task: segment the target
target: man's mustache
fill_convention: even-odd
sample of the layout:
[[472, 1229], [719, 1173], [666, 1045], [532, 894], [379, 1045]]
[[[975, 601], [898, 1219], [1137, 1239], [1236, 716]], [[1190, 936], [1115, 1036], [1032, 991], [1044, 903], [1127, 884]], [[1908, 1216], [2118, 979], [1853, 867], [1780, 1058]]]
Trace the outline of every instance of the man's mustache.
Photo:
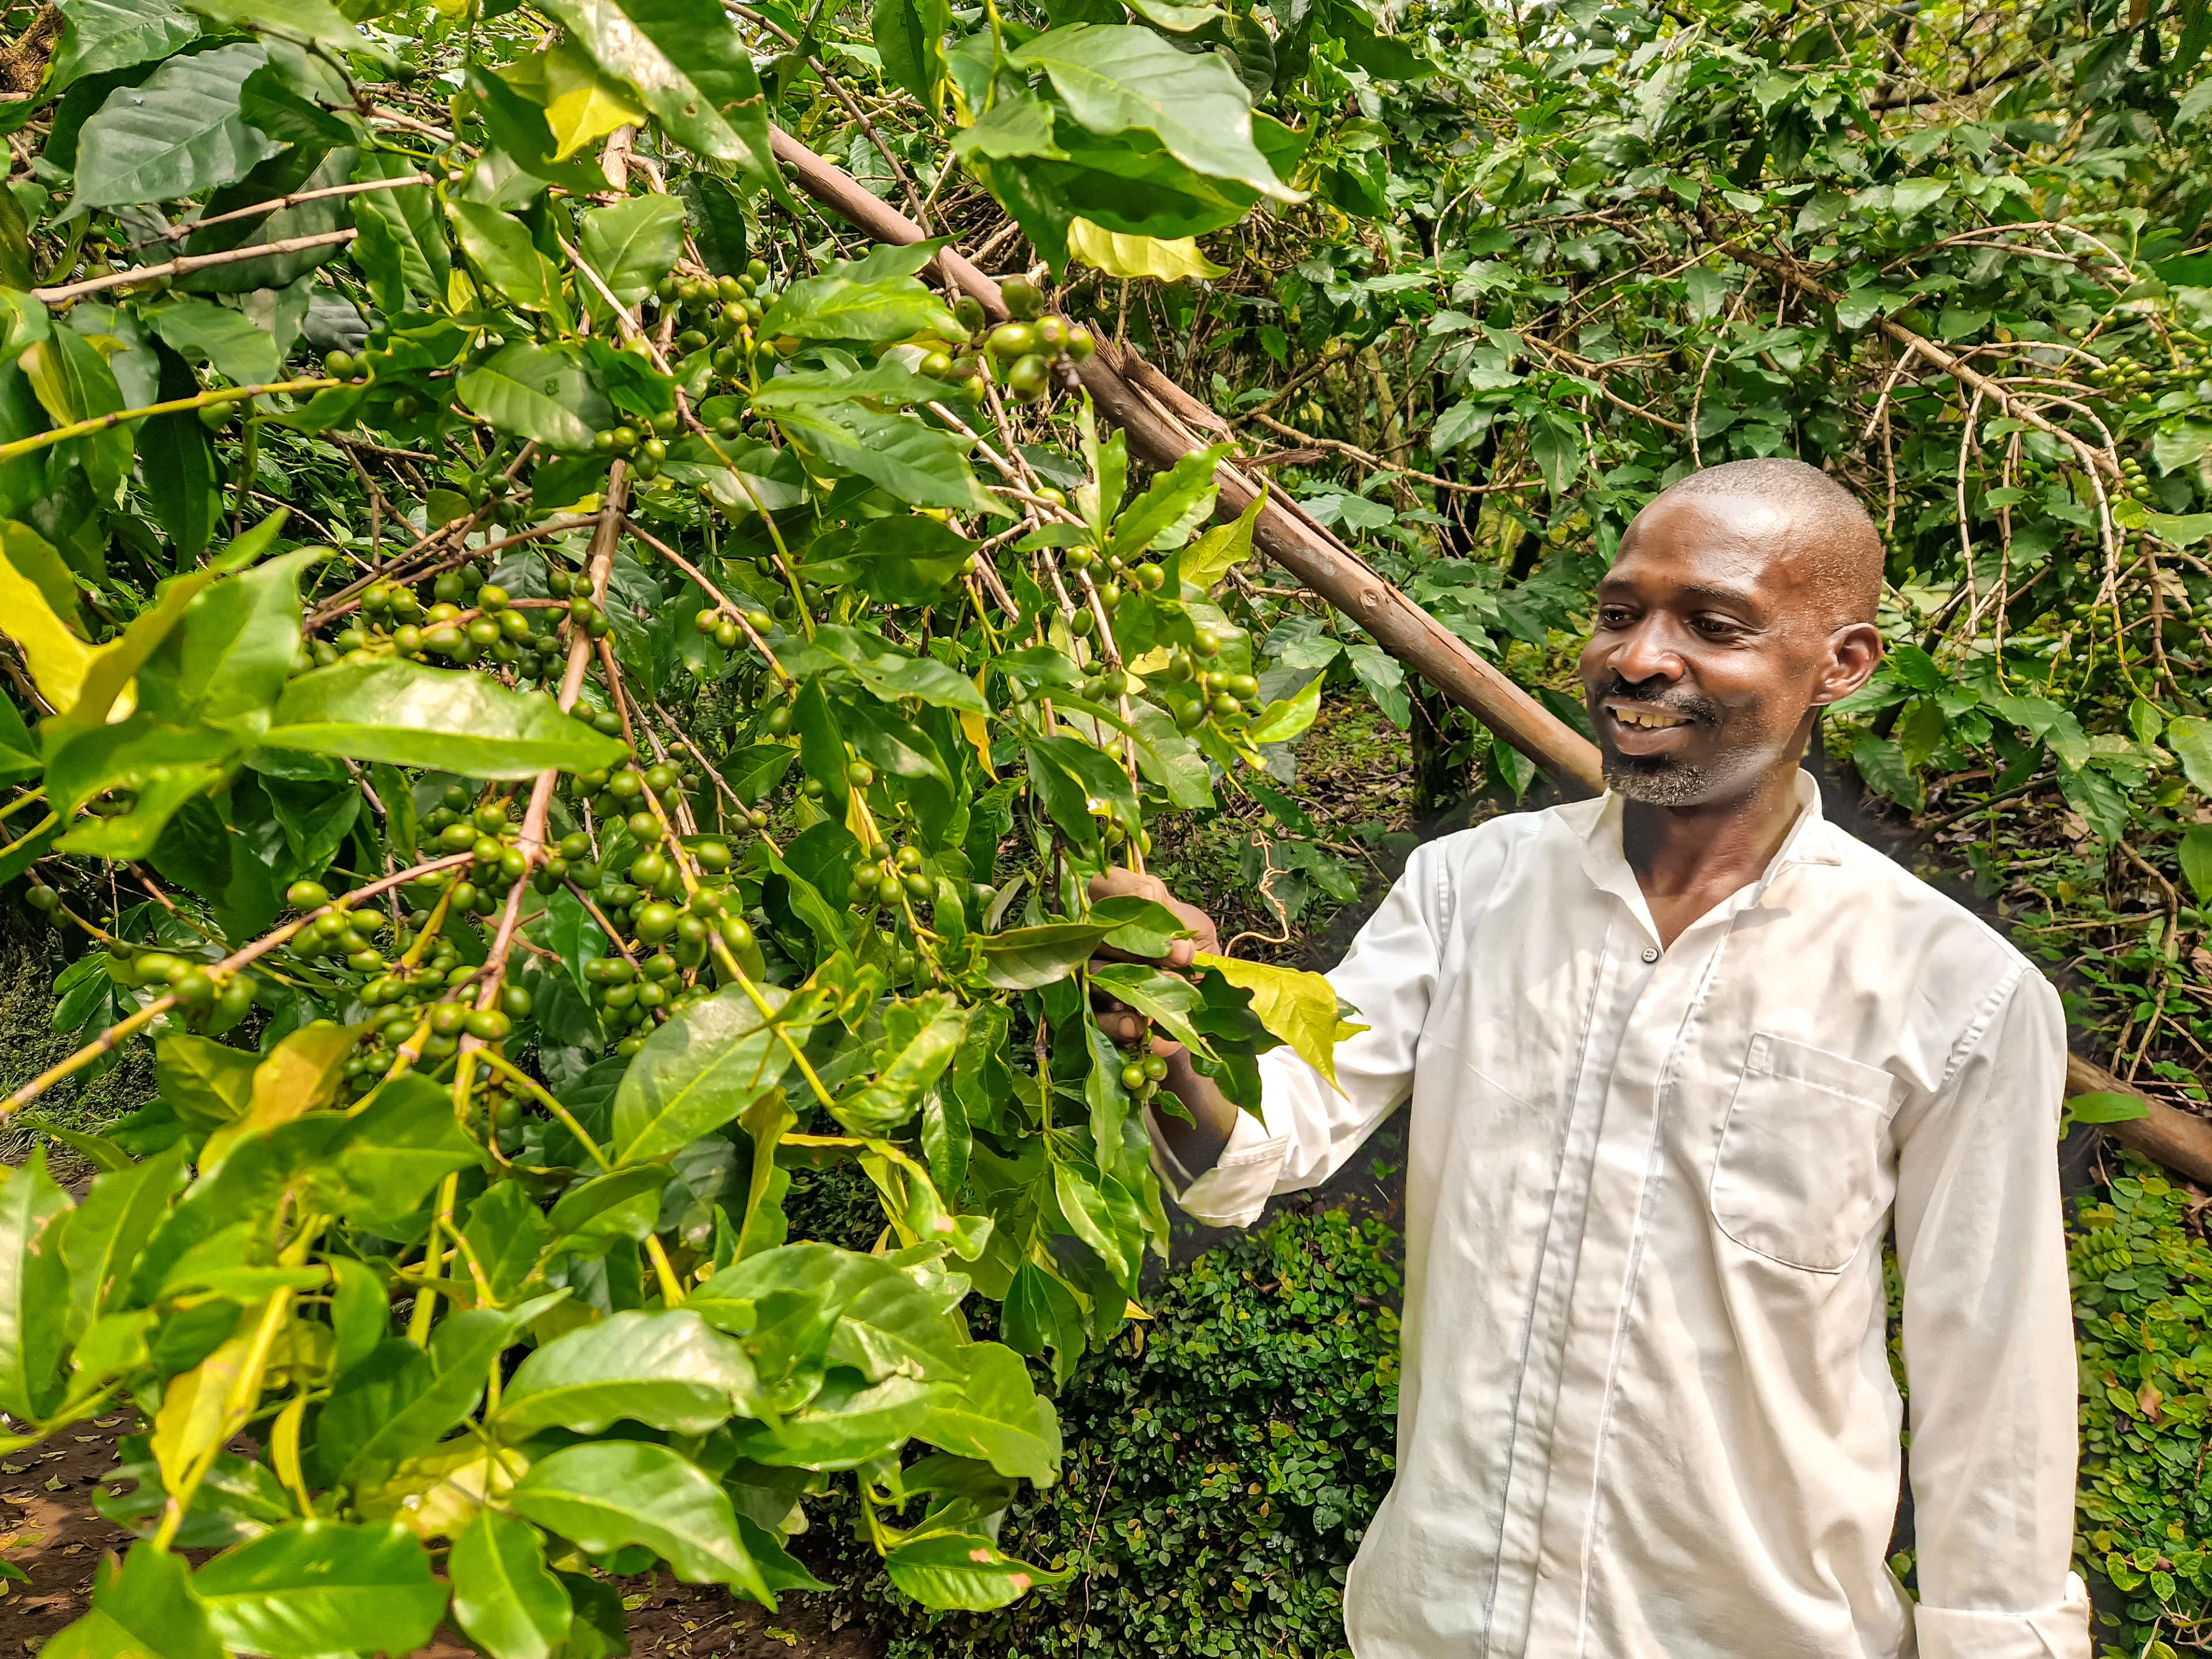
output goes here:
[[1615, 672], [1604, 684], [1592, 689], [1589, 696], [1593, 709], [1614, 698], [1674, 714], [1707, 726], [1717, 726], [1723, 714], [1718, 704], [1686, 688], [1647, 683], [1641, 684], [1630, 683]]

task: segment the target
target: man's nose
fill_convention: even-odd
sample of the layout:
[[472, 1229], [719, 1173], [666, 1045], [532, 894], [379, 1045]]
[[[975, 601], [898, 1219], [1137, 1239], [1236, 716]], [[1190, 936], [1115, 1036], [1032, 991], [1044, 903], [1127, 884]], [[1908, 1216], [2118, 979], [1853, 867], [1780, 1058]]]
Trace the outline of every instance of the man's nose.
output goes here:
[[1681, 678], [1685, 671], [1683, 659], [1672, 644], [1665, 618], [1648, 616], [1622, 634], [1611, 653], [1610, 668], [1623, 679], [1633, 684], [1656, 679], [1670, 683]]

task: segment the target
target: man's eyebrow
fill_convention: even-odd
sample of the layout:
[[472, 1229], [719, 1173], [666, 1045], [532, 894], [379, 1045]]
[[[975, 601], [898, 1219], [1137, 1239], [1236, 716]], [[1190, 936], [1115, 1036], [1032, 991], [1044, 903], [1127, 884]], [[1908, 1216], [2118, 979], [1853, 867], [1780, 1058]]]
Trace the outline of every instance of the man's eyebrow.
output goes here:
[[1711, 585], [1691, 584], [1679, 589], [1678, 592], [1685, 598], [1724, 607], [1764, 614], [1753, 593], [1747, 590]]

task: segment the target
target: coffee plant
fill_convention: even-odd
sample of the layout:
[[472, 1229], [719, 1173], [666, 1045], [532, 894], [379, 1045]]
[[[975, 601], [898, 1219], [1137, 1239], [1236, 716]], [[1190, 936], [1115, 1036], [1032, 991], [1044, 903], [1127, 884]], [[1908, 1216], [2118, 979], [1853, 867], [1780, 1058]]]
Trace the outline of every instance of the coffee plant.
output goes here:
[[[1063, 383], [1097, 343], [1025, 279], [1005, 284], [1006, 319], [921, 280], [938, 247], [818, 245], [777, 169], [755, 50], [788, 37], [769, 80], [809, 75], [819, 23], [687, 0], [380, 13], [302, 0], [207, 8], [70, 0], [40, 87], [0, 117], [33, 143], [33, 179], [0, 194], [0, 596], [15, 697], [0, 700], [1, 874], [82, 953], [59, 977], [57, 1021], [88, 1041], [7, 1101], [23, 1124], [49, 1088], [150, 1040], [160, 1097], [103, 1135], [49, 1125], [97, 1170], [74, 1196], [35, 1154], [0, 1186], [0, 1402], [17, 1447], [121, 1406], [143, 1418], [102, 1510], [137, 1535], [52, 1655], [410, 1652], [445, 1620], [495, 1659], [626, 1651], [614, 1575], [655, 1569], [763, 1602], [818, 1583], [785, 1547], [809, 1498], [837, 1488], [899, 1591], [937, 1608], [993, 1608], [1065, 1577], [1000, 1549], [997, 1521], [1022, 1486], [1055, 1480], [1061, 1436], [1027, 1358], [1066, 1369], [1121, 1328], [1165, 1224], [1142, 1120], [1164, 1064], [1103, 1036], [1093, 1003], [1133, 1010], [1252, 1105], [1257, 1054], [1284, 1041], [1325, 1065], [1340, 1010], [1320, 978], [1199, 954], [1165, 907], [1087, 892], [1109, 866], [1141, 869], [1158, 816], [1208, 805], [1313, 720], [1316, 695], [1262, 699], [1237, 597], [1212, 595], [1251, 550], [1251, 517], [1211, 528], [1215, 450], [1145, 480]], [[1289, 190], [1231, 61], [1114, 15], [1042, 29], [994, 19], [946, 52], [945, 13], [886, 3], [876, 21], [890, 82], [963, 112], [974, 173], [1031, 220], [1079, 202], [1105, 234], [1213, 230]], [[883, 1212], [872, 1251], [793, 1237], [781, 1201], [799, 1169], [858, 1169]], [[995, 1341], [971, 1337], [972, 1297], [999, 1304]]]

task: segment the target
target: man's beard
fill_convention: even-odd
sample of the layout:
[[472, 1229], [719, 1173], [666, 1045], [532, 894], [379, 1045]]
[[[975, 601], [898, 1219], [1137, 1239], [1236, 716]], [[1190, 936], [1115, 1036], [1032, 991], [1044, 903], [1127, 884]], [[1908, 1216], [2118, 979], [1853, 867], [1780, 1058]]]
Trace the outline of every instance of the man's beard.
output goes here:
[[[1671, 807], [1692, 805], [1709, 796], [1718, 775], [1713, 768], [1670, 754], [1642, 756], [1610, 753], [1604, 757], [1603, 774], [1607, 785], [1625, 797], [1651, 805]], [[1695, 725], [1716, 729], [1721, 722], [1721, 708], [1705, 697], [1679, 689], [1655, 692], [1641, 690], [1616, 675], [1589, 698], [1594, 714], [1611, 698], [1686, 717]]]

